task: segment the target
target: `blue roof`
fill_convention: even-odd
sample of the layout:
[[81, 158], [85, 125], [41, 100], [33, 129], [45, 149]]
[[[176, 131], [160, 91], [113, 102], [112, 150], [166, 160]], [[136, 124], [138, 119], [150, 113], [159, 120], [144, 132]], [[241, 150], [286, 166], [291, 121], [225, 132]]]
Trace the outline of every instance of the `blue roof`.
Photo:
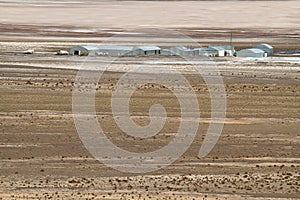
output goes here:
[[212, 48], [218, 50], [231, 50], [235, 48], [232, 46], [209, 46], [207, 47]]
[[132, 51], [133, 49], [133, 47], [131, 46], [124, 46], [108, 45], [89, 45], [85, 46], [81, 46], [84, 48], [90, 51], [103, 50], [119, 50]]
[[204, 51], [218, 51], [216, 49], [209, 47], [202, 47], [200, 48], [195, 48], [195, 50]]
[[108, 45], [87, 45], [85, 46], [81, 46], [89, 51], [106, 50], [117, 50], [130, 51], [138, 49], [140, 49], [144, 51], [155, 50], [161, 50], [161, 48], [157, 46], [126, 46]]
[[254, 53], [264, 53], [266, 52], [260, 49], [255, 48], [252, 48], [248, 49], [244, 49], [239, 52], [246, 51], [250, 51]]

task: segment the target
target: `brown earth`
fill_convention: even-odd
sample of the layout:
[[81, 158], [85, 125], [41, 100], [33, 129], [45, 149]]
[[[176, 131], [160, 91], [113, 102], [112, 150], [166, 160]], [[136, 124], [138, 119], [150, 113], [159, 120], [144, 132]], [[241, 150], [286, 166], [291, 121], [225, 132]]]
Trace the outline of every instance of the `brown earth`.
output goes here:
[[[286, 70], [286, 74], [271, 72], [265, 74], [261, 72], [249, 72], [241, 70], [233, 71], [222, 70], [227, 93], [227, 119], [220, 139], [211, 153], [203, 159], [198, 159], [197, 155], [207, 129], [210, 113], [208, 93], [205, 85], [196, 74], [189, 73], [185, 75], [191, 84], [199, 99], [202, 118], [196, 139], [186, 153], [177, 161], [167, 168], [141, 176], [123, 173], [113, 170], [95, 160], [83, 146], [77, 134], [72, 116], [72, 92], [76, 70], [37, 68], [25, 66], [1, 65], [1, 148], [1, 195], [3, 199], [20, 198], [92, 198], [105, 199], [151, 198], [157, 199], [169, 198], [173, 199], [210, 198], [218, 198], [291, 197], [298, 197], [300, 192], [299, 183], [300, 178], [299, 131], [299, 71]], [[99, 121], [103, 129], [108, 132], [107, 136], [117, 145], [129, 151], [140, 152], [152, 151], [167, 144], [178, 129], [180, 113], [177, 100], [171, 92], [158, 85], [146, 85], [133, 94], [131, 108], [131, 114], [137, 122], [144, 125], [148, 123], [148, 109], [154, 102], [164, 105], [169, 115], [168, 121], [162, 131], [155, 137], [147, 139], [136, 139], [121, 132], [112, 118], [110, 104], [111, 93], [123, 72], [106, 72], [98, 85], [96, 104]], [[286, 67], [293, 66], [286, 63]]]

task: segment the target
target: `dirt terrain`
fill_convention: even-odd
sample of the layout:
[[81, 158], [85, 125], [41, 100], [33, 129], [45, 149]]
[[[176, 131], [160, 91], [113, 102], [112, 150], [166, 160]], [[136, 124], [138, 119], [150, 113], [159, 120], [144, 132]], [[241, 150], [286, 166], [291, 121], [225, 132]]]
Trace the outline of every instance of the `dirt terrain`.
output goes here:
[[[1, 177], [1, 195], [4, 199], [19, 198], [97, 198], [101, 199], [138, 198], [170, 199], [212, 198], [218, 198], [273, 197], [298, 197], [300, 192], [299, 185], [300, 176], [299, 171], [300, 165], [299, 144], [300, 140], [299, 129], [300, 124], [299, 117], [299, 69], [299, 64], [255, 63], [251, 61], [247, 65], [255, 65], [257, 70], [248, 70], [232, 66], [235, 70], [222, 70], [227, 93], [227, 119], [220, 139], [210, 155], [200, 160], [197, 155], [207, 129], [210, 112], [207, 88], [197, 75], [190, 72], [185, 73], [198, 97], [201, 111], [200, 127], [196, 139], [186, 153], [172, 165], [165, 169], [141, 176], [126, 174], [110, 169], [93, 158], [83, 146], [76, 131], [72, 115], [72, 92], [76, 70], [37, 68], [27, 66], [1, 65]], [[112, 118], [110, 104], [111, 93], [123, 72], [106, 72], [98, 85], [96, 104], [99, 121], [104, 130], [108, 132], [108, 137], [117, 145], [130, 151], [139, 152], [152, 151], [168, 143], [177, 130], [180, 111], [175, 96], [166, 89], [155, 85], [142, 87], [133, 95], [132, 114], [140, 124], [148, 123], [148, 107], [154, 103], [160, 103], [165, 106], [169, 114], [169, 119], [163, 130], [154, 138], [138, 140], [122, 133], [118, 128]], [[282, 70], [271, 71], [263, 68], [272, 66]], [[123, 58], [128, 61], [133, 58]]]
[[[217, 4], [212, 2], [104, 2], [85, 4], [78, 2], [64, 2], [48, 1], [44, 4], [35, 2], [10, 1], [0, 1], [0, 176], [0, 199], [259, 199], [300, 198], [300, 57], [280, 57], [280, 51], [300, 51], [298, 10], [300, 1], [284, 1], [226, 2]], [[167, 88], [157, 84], [147, 84], [140, 87], [133, 95], [130, 102], [130, 113], [136, 124], [145, 125], [149, 123], [149, 107], [158, 103], [164, 106], [168, 114], [168, 118], [164, 127], [156, 136], [145, 139], [138, 139], [125, 134], [118, 127], [112, 115], [111, 104], [111, 97], [118, 80], [128, 69], [142, 66], [150, 68], [145, 75], [158, 74], [172, 76], [164, 73], [166, 66], [170, 66], [182, 73], [192, 86], [192, 90], [197, 96], [201, 115], [200, 124], [195, 140], [185, 153], [173, 164], [163, 169], [145, 174], [133, 174], [120, 172], [106, 166], [95, 159], [85, 148], [80, 139], [75, 127], [72, 110], [72, 94], [78, 69], [95, 69], [98, 59], [104, 61], [105, 57], [56, 56], [55, 52], [60, 49], [66, 50], [75, 45], [107, 43], [116, 44], [116, 39], [108, 40], [117, 34], [118, 44], [151, 44], [166, 47], [181, 45], [189, 46], [189, 40], [162, 34], [159, 38], [150, 39], [143, 34], [143, 30], [135, 28], [154, 27], [159, 28], [171, 28], [188, 36], [203, 46], [214, 44], [229, 44], [230, 33], [233, 32], [233, 44], [237, 50], [263, 42], [267, 42], [274, 46], [275, 56], [268, 58], [212, 58], [222, 75], [226, 91], [227, 103], [226, 121], [219, 141], [207, 157], [198, 159], [199, 149], [207, 132], [211, 116], [210, 99], [207, 86], [189, 63], [182, 63], [180, 58], [158, 56], [142, 57], [125, 57], [117, 59], [103, 75], [96, 88], [96, 112], [99, 123], [110, 140], [119, 147], [132, 152], [150, 152], [167, 145], [178, 131], [180, 115], [180, 107], [175, 95]], [[35, 53], [30, 55], [22, 54], [27, 49], [34, 49]], [[204, 61], [198, 58], [190, 58], [191, 63]]]

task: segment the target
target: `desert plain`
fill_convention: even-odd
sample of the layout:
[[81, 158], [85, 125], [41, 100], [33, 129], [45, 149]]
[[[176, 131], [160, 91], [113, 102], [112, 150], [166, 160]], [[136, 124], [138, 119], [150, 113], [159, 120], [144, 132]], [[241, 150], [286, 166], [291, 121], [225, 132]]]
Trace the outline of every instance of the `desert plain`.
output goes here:
[[[300, 6], [297, 1], [266, 1], [246, 2], [242, 1], [206, 2], [175, 1], [169, 2], [122, 2], [68, 2], [46, 1], [45, 3], [16, 1], [1, 1], [0, 14], [0, 168], [0, 199], [293, 199], [298, 199], [300, 195], [300, 55], [284, 55], [279, 52], [300, 50], [299, 19], [297, 15]], [[233, 36], [233, 44], [237, 50], [250, 47], [262, 42], [271, 44], [275, 50], [274, 56], [266, 58], [248, 58], [222, 57], [209, 59], [218, 69], [223, 79], [227, 102], [226, 118], [221, 136], [211, 152], [205, 158], [198, 158], [199, 149], [210, 124], [211, 111], [209, 91], [205, 82], [194, 69], [191, 63], [197, 63], [205, 69], [209, 68], [201, 58], [193, 57], [186, 63], [180, 57], [156, 56], [121, 57], [111, 63], [95, 87], [96, 94], [95, 103], [96, 113], [99, 123], [109, 139], [117, 146], [128, 151], [141, 153], [154, 151], [168, 144], [176, 134], [179, 128], [181, 113], [178, 101], [171, 90], [159, 84], [143, 84], [134, 92], [129, 105], [131, 118], [138, 124], [145, 127], [149, 122], [149, 107], [154, 104], [162, 104], [166, 110], [168, 117], [163, 129], [155, 136], [143, 139], [132, 137], [124, 133], [117, 125], [112, 114], [111, 98], [119, 80], [129, 69], [142, 66], [148, 69], [143, 75], [167, 77], [173, 74], [164, 73], [167, 66], [179, 71], [190, 83], [192, 90], [196, 95], [201, 113], [196, 137], [185, 153], [172, 164], [162, 169], [144, 174], [120, 172], [105, 165], [94, 158], [84, 146], [77, 132], [72, 111], [72, 98], [78, 71], [83, 69], [96, 70], [99, 63], [105, 61], [106, 57], [62, 56], [55, 55], [56, 50], [66, 50], [75, 45], [119, 44], [126, 45], [158, 45], [162, 47], [181, 45], [191, 46], [197, 44], [204, 46], [213, 44], [228, 45], [231, 32]], [[170, 29], [151, 37], [143, 35], [144, 31], [154, 27], [158, 29]], [[181, 38], [168, 35], [172, 31], [180, 32], [185, 37]], [[35, 49], [35, 54], [22, 54], [29, 49]], [[213, 77], [217, 71], [209, 71], [206, 75]]]

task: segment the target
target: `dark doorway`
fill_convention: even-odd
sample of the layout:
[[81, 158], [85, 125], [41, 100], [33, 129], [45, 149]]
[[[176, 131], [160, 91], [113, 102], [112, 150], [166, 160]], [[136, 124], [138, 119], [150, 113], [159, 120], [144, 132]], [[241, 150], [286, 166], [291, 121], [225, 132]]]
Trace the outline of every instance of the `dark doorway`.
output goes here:
[[147, 51], [144, 51], [144, 55], [147, 55]]
[[74, 55], [80, 55], [80, 51], [79, 50], [75, 50], [74, 53]]

